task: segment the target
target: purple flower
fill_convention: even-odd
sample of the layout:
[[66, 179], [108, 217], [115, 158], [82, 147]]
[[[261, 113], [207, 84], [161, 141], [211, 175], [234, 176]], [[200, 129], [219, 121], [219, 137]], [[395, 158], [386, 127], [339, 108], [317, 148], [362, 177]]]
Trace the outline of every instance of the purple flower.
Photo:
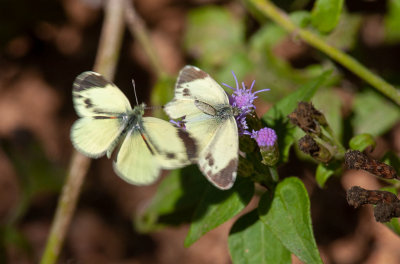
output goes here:
[[252, 90], [254, 86], [255, 82], [255, 80], [254, 79], [249, 89], [248, 90], [243, 81], [242, 83], [242, 87], [240, 87], [237, 78], [234, 73], [232, 70], [232, 74], [234, 77], [236, 85], [236, 89], [224, 83], [221, 84], [233, 90], [233, 94], [231, 95], [232, 99], [232, 106], [236, 107], [247, 113], [251, 111], [253, 109], [255, 109], [255, 105], [253, 103], [256, 98], [258, 98], [256, 94], [264, 91], [268, 91], [271, 89], [265, 89], [253, 92]]
[[227, 84], [223, 83], [221, 84], [233, 90], [233, 94], [231, 96], [231, 105], [236, 108], [240, 109], [240, 114], [236, 116], [236, 120], [238, 125], [238, 130], [240, 135], [245, 135], [243, 134], [252, 135], [247, 130], [248, 128], [246, 120], [246, 115], [256, 108], [253, 101], [257, 98], [256, 94], [264, 91], [268, 91], [271, 89], [265, 89], [253, 92], [252, 90], [255, 84], [255, 80], [251, 83], [250, 89], [247, 89], [243, 81], [242, 83], [242, 87], [240, 87], [236, 76], [232, 70], [232, 74], [235, 80], [236, 88], [234, 88]]
[[267, 127], [264, 127], [258, 131], [254, 131], [254, 129], [251, 134], [251, 138], [254, 138], [260, 148], [265, 147], [271, 147], [275, 145], [277, 140], [277, 136], [275, 130], [272, 129]]
[[185, 118], [184, 116], [183, 119], [180, 121], [176, 121], [171, 119], [170, 121], [169, 119], [169, 122], [180, 128], [184, 130], [186, 130], [185, 122], [184, 118]]
[[262, 155], [262, 163], [269, 166], [273, 166], [278, 162], [279, 158], [279, 152], [276, 133], [273, 129], [266, 127], [265, 127], [257, 131], [252, 130], [251, 137], [255, 139], [260, 149], [261, 157]]

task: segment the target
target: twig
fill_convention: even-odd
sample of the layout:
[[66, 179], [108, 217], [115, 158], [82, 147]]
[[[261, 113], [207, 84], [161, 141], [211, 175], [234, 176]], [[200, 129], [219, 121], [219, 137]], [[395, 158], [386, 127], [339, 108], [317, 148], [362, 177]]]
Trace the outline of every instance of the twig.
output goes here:
[[[41, 260], [41, 264], [49, 264], [56, 263], [58, 258], [72, 217], [75, 210], [81, 188], [90, 163], [90, 159], [75, 151], [72, 156], [66, 180], [58, 204], [56, 212], [48, 238], [45, 250]], [[124, 25], [123, 15], [125, 4], [124, 0], [108, 0], [105, 9], [105, 16], [96, 59], [94, 70], [100, 73], [110, 80], [113, 79], [120, 51], [122, 40]]]
[[245, 2], [257, 8], [259, 12], [268, 17], [276, 23], [291, 33], [295, 33], [300, 38], [307, 43], [323, 52], [347, 68], [362, 79], [384, 94], [399, 105], [400, 105], [400, 91], [380, 77], [375, 74], [353, 58], [327, 43], [317, 35], [308, 30], [297, 27], [290, 19], [288, 15], [277, 7], [271, 2], [268, 0], [245, 0]]
[[162, 78], [166, 75], [158, 55], [153, 45], [146, 27], [145, 24], [134, 8], [130, 0], [126, 0], [125, 17], [128, 29], [135, 38], [140, 44], [150, 61], [152, 67], [157, 76]]

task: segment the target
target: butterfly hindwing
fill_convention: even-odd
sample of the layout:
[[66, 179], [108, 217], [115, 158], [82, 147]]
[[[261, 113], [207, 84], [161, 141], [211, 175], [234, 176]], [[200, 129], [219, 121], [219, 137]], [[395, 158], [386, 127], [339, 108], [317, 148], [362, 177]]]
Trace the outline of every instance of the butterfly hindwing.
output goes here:
[[128, 100], [118, 87], [111, 82], [107, 81], [103, 76], [95, 72], [87, 71], [79, 75], [76, 79], [73, 85], [73, 98], [74, 106], [78, 115], [81, 117], [88, 116], [115, 116], [115, 114], [124, 113], [132, 109]]
[[159, 163], [156, 161], [151, 149], [150, 149], [139, 130], [135, 129], [127, 134], [120, 147], [113, 164], [114, 170], [121, 178], [130, 183], [137, 185], [147, 185], [153, 183], [157, 178], [161, 169]]
[[220, 189], [227, 189], [231, 188], [236, 178], [238, 162], [238, 133], [235, 119], [232, 117], [219, 124], [212, 136], [212, 137], [208, 144], [202, 151], [199, 156], [198, 164], [200, 169], [209, 180]]
[[190, 164], [193, 160], [197, 158], [197, 146], [194, 140], [189, 136], [188, 132], [176, 127], [169, 122], [153, 117], [143, 117], [143, 123], [144, 135], [154, 150], [154, 154], [163, 168], [172, 169], [184, 166]]

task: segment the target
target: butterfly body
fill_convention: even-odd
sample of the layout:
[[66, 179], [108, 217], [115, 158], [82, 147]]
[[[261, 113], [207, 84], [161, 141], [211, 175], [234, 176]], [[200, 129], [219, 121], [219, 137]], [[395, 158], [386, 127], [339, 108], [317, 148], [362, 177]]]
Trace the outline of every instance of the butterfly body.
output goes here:
[[178, 168], [191, 163], [197, 156], [197, 147], [193, 139], [184, 131], [163, 120], [152, 117], [143, 117], [145, 104], [137, 105], [132, 109], [129, 102], [122, 92], [112, 83], [103, 78], [100, 74], [93, 72], [84, 72], [76, 78], [73, 88], [73, 100], [75, 109], [80, 118], [73, 125], [71, 129], [71, 141], [76, 149], [87, 156], [93, 158], [97, 158], [105, 155], [109, 158], [116, 152], [113, 166], [116, 173], [123, 179], [131, 183], [139, 185], [150, 184], [156, 180], [161, 169], [169, 169]]

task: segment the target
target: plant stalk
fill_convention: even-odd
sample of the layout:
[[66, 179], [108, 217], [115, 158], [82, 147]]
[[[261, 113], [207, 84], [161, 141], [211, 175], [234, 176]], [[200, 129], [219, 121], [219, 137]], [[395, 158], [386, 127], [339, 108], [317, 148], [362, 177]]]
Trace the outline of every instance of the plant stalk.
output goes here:
[[[73, 215], [75, 210], [79, 195], [90, 164], [90, 160], [78, 152], [74, 151], [71, 158], [71, 162], [67, 173], [66, 182], [63, 187], [61, 195], [58, 202], [55, 217], [53, 221], [42, 258], [40, 264], [52, 264], [57, 262]], [[107, 80], [112, 80], [114, 76], [121, 48], [124, 26], [124, 13], [125, 0], [108, 0], [105, 5], [105, 15], [98, 49], [94, 67], [94, 71], [101, 73]]]

